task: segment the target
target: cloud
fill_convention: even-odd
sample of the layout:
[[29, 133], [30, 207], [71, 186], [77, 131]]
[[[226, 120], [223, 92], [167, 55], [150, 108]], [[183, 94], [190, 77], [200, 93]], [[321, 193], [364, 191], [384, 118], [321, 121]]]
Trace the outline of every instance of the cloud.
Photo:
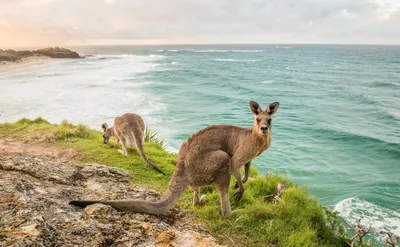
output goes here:
[[[7, 35], [8, 39], [0, 38], [0, 44], [32, 42], [39, 39], [42, 43], [44, 32], [49, 43], [77, 43], [88, 44], [101, 42], [108, 43], [143, 43], [143, 41], [173, 43], [331, 43], [400, 43], [400, 2], [396, 0], [281, 0], [277, 1], [251, 0], [206, 0], [200, 1], [166, 0], [84, 0], [0, 0], [0, 23], [5, 23], [9, 25], [0, 25], [0, 37]], [[31, 40], [17, 40], [23, 31], [29, 33]]]

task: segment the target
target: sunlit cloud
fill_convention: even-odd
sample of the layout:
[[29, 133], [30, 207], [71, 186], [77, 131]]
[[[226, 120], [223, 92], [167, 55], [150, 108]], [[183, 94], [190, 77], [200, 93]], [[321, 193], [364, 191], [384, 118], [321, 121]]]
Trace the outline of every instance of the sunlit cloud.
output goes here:
[[166, 0], [84, 0], [0, 0], [0, 46], [35, 46], [55, 44], [113, 44], [174, 43], [377, 43], [400, 44], [400, 4], [399, 0], [335, 0], [300, 0], [296, 1], [288, 0], [272, 1], [250, 0], [245, 1], [233, 0], [206, 0], [200, 1]]

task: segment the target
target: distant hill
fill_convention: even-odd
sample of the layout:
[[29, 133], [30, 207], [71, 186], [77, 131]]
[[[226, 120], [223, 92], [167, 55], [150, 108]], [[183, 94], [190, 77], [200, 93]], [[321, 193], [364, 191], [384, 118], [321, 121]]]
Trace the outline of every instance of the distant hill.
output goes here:
[[48, 47], [50, 48], [46, 48], [37, 50], [28, 51], [30, 50], [24, 50], [18, 51], [10, 49], [4, 50], [0, 49], [0, 62], [2, 61], [15, 62], [20, 60], [24, 58], [35, 56], [44, 56], [52, 58], [65, 58], [74, 59], [85, 58], [80, 56], [77, 52], [69, 50], [69, 49], [57, 47]]

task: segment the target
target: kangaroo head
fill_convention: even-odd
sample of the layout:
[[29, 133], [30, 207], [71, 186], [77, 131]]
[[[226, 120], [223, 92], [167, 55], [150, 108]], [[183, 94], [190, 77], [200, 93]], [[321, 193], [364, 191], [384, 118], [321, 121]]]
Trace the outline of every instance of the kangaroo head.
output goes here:
[[108, 124], [106, 123], [105, 123], [101, 126], [103, 130], [103, 138], [104, 144], [107, 144], [109, 142], [110, 138], [112, 135], [113, 134], [111, 128], [108, 128]]
[[279, 106], [279, 102], [275, 102], [270, 104], [265, 111], [262, 110], [258, 103], [254, 102], [255, 101], [250, 101], [250, 108], [255, 117], [253, 128], [256, 132], [257, 133], [261, 135], [268, 135], [268, 134], [272, 127], [272, 116], [277, 110]]

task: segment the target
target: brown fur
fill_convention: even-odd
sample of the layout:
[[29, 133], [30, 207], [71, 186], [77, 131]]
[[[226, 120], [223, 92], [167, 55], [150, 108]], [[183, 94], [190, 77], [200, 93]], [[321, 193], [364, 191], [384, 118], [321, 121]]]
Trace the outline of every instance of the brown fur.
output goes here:
[[96, 203], [103, 203], [111, 206], [121, 211], [138, 212], [142, 212], [152, 214], [165, 214], [175, 203], [181, 194], [186, 190], [188, 186], [192, 187], [194, 191], [194, 204], [199, 204], [199, 188], [208, 185], [214, 185], [219, 192], [220, 196], [222, 216], [225, 217], [229, 216], [231, 212], [229, 198], [229, 188], [231, 173], [235, 176], [239, 189], [235, 194], [236, 199], [240, 199], [244, 192], [243, 183], [240, 174], [240, 168], [245, 165], [248, 173], [248, 168], [250, 165], [250, 161], [267, 149], [271, 143], [271, 117], [277, 110], [279, 106], [278, 102], [270, 104], [266, 111], [262, 111], [256, 102], [250, 101], [250, 107], [255, 117], [254, 123], [252, 128], [243, 128], [227, 125], [213, 125], [197, 132], [181, 145], [178, 156], [177, 164], [173, 175], [170, 181], [169, 187], [163, 198], [156, 202], [150, 202], [141, 200], [133, 201], [72, 201], [70, 204], [82, 207]]
[[114, 121], [114, 126], [109, 128], [107, 123], [103, 123], [102, 127], [104, 131], [103, 136], [104, 142], [106, 145], [109, 141], [110, 137], [116, 137], [117, 143], [113, 146], [115, 147], [120, 141], [121, 143], [122, 150], [117, 150], [121, 153], [126, 156], [128, 155], [126, 148], [127, 145], [136, 147], [143, 161], [152, 168], [158, 172], [165, 175], [162, 171], [149, 161], [144, 151], [143, 142], [145, 127], [144, 121], [139, 115], [131, 113], [127, 113], [119, 117], [116, 117]]

